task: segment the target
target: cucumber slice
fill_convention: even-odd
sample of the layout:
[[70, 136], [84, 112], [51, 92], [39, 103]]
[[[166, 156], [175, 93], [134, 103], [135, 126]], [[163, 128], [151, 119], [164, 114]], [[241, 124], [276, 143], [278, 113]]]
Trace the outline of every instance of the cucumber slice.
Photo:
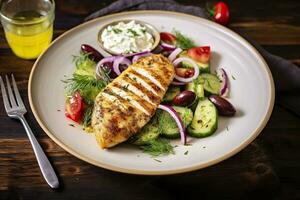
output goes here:
[[160, 133], [158, 123], [158, 119], [156, 114], [150, 121], [150, 122], [143, 127], [138, 134], [134, 136], [131, 140], [132, 142], [133, 140], [133, 144], [140, 145], [144, 145], [149, 144], [150, 141], [157, 139]]
[[[203, 63], [197, 62], [195, 61], [197, 65], [199, 68], [200, 72], [205, 73], [209, 73], [210, 71], [210, 65], [209, 61], [208, 63]], [[181, 64], [183, 68], [193, 68], [191, 64], [189, 62], [183, 61]], [[187, 51], [182, 51], [184, 52], [180, 53], [180, 57], [189, 57], [187, 53]]]
[[204, 63], [196, 62], [199, 68], [200, 72], [205, 73], [210, 73], [210, 63], [208, 62], [209, 63]]
[[[159, 114], [159, 127], [162, 135], [168, 138], [179, 138], [180, 136], [179, 130], [177, 125], [175, 121], [170, 115], [170, 114], [164, 111], [161, 111]], [[193, 118], [193, 112], [189, 108], [174, 106], [173, 107], [179, 115], [182, 120], [185, 127], [187, 127], [191, 122]]]
[[186, 85], [186, 90], [188, 90], [194, 92], [198, 98], [200, 98], [204, 97], [204, 88], [203, 84], [199, 83], [199, 82], [197, 79], [191, 82]]
[[189, 135], [200, 138], [202, 137], [206, 137], [213, 134], [216, 130], [218, 125], [218, 115], [217, 110], [213, 103], [208, 100], [207, 98], [204, 98], [200, 100], [199, 101], [195, 111], [193, 119], [190, 125], [187, 130], [188, 130]]
[[198, 78], [198, 82], [203, 85], [205, 91], [211, 94], [214, 94], [218, 95], [220, 90], [221, 84], [221, 83], [218, 77], [215, 75], [207, 73], [202, 73]]
[[[208, 63], [203, 63], [197, 62], [195, 61], [200, 71], [200, 72], [205, 73], [209, 73], [210, 71], [210, 64]], [[183, 61], [181, 64], [183, 68], [193, 68], [191, 64], [189, 62]]]
[[178, 87], [174, 86], [169, 86], [169, 87], [164, 97], [163, 98], [163, 102], [169, 102], [173, 100], [175, 96], [179, 94], [180, 92], [180, 88], [177, 86]]

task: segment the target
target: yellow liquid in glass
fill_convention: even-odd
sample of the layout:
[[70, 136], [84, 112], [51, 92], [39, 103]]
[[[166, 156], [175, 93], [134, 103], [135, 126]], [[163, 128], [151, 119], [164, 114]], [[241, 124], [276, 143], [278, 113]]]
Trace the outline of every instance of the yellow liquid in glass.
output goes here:
[[12, 25], [9, 29], [5, 31], [6, 38], [11, 48], [15, 54], [19, 57], [26, 59], [32, 59], [37, 58], [40, 54], [42, 52], [48, 47], [52, 39], [53, 31], [53, 27], [52, 22], [46, 22], [40, 19], [46, 16], [43, 16], [39, 13], [35, 11], [27, 11], [21, 12], [16, 14], [13, 19], [23, 23], [25, 24], [29, 22], [42, 21], [34, 25], [26, 25], [22, 26], [18, 25]]

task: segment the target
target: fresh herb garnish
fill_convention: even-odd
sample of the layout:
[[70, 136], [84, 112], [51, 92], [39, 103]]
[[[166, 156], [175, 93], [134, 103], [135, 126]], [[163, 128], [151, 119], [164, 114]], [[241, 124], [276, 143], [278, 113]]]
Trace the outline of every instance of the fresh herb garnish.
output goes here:
[[139, 36], [139, 34], [135, 31], [132, 29], [128, 29], [128, 32], [132, 34], [134, 36]]
[[68, 97], [69, 96], [73, 95], [75, 91], [80, 91], [80, 93], [82, 96], [86, 96], [85, 94], [88, 92], [93, 92], [93, 90], [97, 90], [99, 93], [107, 84], [103, 81], [97, 80], [96, 78], [88, 75], [85, 75], [73, 74], [73, 77], [62, 81], [63, 82], [67, 85], [65, 86], [66, 92]]
[[183, 154], [186, 155], [188, 154], [188, 151], [187, 151]]
[[140, 29], [140, 32], [145, 33], [146, 33], [146, 29]]
[[89, 58], [89, 54], [85, 53], [81, 53], [77, 56], [73, 56], [73, 62], [75, 63], [76, 67], [76, 68], [73, 74], [72, 78], [66, 79], [62, 81], [67, 85], [65, 87], [67, 96], [72, 96], [75, 91], [79, 90], [80, 93], [84, 100], [88, 99], [93, 101], [95, 96], [107, 85], [110, 81], [108, 74], [104, 69], [99, 72], [102, 76], [102, 80], [98, 80], [96, 77], [96, 73], [95, 69], [96, 67], [96, 63], [92, 60]]
[[154, 158], [153, 160], [154, 160], [161, 163], [162, 161]]
[[166, 155], [170, 154], [174, 154], [173, 146], [170, 143], [167, 139], [157, 138], [159, 139], [149, 141], [147, 145], [140, 146], [140, 148], [142, 148], [145, 153], [148, 153], [153, 156]]
[[129, 84], [128, 84], [124, 86], [122, 86], [122, 88], [124, 91], [128, 91]]
[[113, 28], [112, 31], [116, 34], [118, 34], [122, 32], [122, 30], [117, 28]]
[[237, 79], [232, 75], [232, 79], [235, 80]]
[[180, 32], [176, 30], [173, 30], [174, 35], [175, 33], [177, 46], [184, 50], [187, 49], [192, 48], [196, 46], [193, 40], [188, 37], [184, 35]]
[[91, 125], [91, 121], [93, 109], [93, 102], [91, 101], [85, 101], [85, 108], [83, 117], [82, 121], [83, 125], [83, 127], [87, 127]]
[[69, 124], [69, 126], [74, 127], [76, 126], [73, 124]]

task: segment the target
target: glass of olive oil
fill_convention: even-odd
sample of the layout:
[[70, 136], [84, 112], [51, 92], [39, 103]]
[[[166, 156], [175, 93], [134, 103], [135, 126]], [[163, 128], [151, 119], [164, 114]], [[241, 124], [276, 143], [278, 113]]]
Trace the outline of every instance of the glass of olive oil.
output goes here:
[[38, 57], [49, 45], [52, 39], [53, 31], [53, 27], [55, 4], [53, 0], [4, 0], [1, 2], [0, 13], [1, 22], [5, 32], [6, 39], [13, 52], [19, 57], [25, 59], [34, 59]]

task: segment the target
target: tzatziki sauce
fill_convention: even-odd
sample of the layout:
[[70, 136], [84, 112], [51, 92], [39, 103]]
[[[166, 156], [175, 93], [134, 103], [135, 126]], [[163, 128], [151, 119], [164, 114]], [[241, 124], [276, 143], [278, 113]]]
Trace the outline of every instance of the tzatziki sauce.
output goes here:
[[136, 52], [150, 51], [154, 43], [154, 39], [152, 35], [147, 31], [146, 27], [142, 25], [137, 23], [134, 20], [127, 23], [121, 22], [115, 25], [109, 26], [103, 30], [101, 35], [101, 39], [105, 48], [115, 53], [119, 54], [138, 53]]

